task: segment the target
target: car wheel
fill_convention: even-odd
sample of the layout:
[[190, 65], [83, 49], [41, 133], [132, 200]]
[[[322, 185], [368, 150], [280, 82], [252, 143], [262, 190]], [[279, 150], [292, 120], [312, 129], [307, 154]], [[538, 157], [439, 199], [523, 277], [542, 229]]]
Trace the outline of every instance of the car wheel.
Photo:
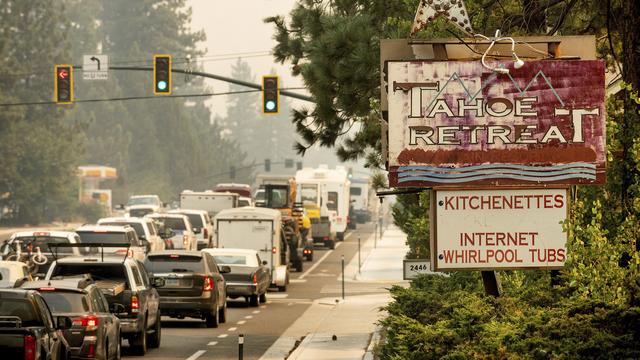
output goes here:
[[307, 256], [307, 260], [309, 261], [313, 261], [313, 252], [309, 253]]
[[332, 250], [335, 249], [335, 241], [331, 240], [329, 240], [325, 242], [325, 246], [330, 249]]
[[261, 303], [265, 303], [267, 302], [266, 291], [264, 293], [260, 294], [259, 298], [259, 302]]
[[142, 356], [146, 355], [147, 349], [146, 321], [146, 317], [143, 321], [144, 326], [142, 331], [137, 334], [129, 340], [132, 350], [135, 355]]
[[277, 287], [279, 292], [286, 292], [287, 288], [287, 285], [286, 284], [282, 286], [279, 286]]
[[210, 313], [206, 315], [205, 316], [205, 323], [207, 328], [217, 328], [219, 324], [219, 312], [216, 306], [216, 309]]
[[298, 272], [302, 272], [303, 270], [303, 259], [300, 257], [299, 257], [296, 262], [296, 271]]
[[220, 323], [224, 323], [226, 322], [227, 312], [227, 304], [226, 299], [225, 299], [223, 307], [219, 312], [219, 321]]
[[249, 299], [249, 302], [250, 306], [255, 307], [259, 306], [259, 300], [258, 295], [251, 295]]
[[159, 312], [156, 319], [156, 322], [153, 329], [153, 333], [149, 335], [149, 347], [152, 348], [156, 348], [160, 347], [161, 339], [161, 320]]
[[337, 240], [340, 241], [344, 241], [344, 232], [338, 232], [337, 235]]

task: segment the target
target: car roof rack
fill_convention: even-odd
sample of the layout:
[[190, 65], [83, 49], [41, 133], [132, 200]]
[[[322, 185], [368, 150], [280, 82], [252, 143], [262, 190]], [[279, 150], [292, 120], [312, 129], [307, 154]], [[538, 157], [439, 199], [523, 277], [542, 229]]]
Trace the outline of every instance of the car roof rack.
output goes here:
[[129, 250], [132, 244], [128, 243], [94, 243], [90, 244], [86, 243], [79, 243], [75, 244], [67, 243], [47, 243], [47, 245], [51, 251], [54, 258], [54, 262], [58, 260], [58, 248], [100, 248], [101, 256], [101, 261], [104, 262], [104, 248], [126, 248], [127, 250], [124, 255], [123, 262], [125, 261], [129, 254]]

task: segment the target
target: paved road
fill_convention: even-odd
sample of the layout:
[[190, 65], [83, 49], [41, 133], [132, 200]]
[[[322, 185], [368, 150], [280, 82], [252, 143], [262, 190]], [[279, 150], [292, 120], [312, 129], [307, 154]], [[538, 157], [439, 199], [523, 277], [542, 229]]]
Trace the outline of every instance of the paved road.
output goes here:
[[[161, 348], [148, 351], [144, 359], [238, 359], [238, 334], [245, 334], [244, 359], [258, 359], [278, 338], [290, 325], [308, 309], [314, 299], [333, 297], [338, 298], [341, 294], [341, 285], [338, 279], [341, 267], [341, 255], [345, 255], [345, 264], [357, 255], [357, 239], [359, 235], [363, 240], [373, 232], [373, 225], [367, 224], [348, 234], [344, 242], [339, 243], [335, 250], [316, 249], [313, 262], [305, 262], [304, 273], [292, 273], [292, 281], [286, 293], [268, 292], [268, 302], [258, 307], [249, 307], [242, 301], [228, 301], [228, 321], [216, 329], [205, 328], [203, 321], [186, 319], [182, 320], [163, 318]], [[347, 283], [347, 294], [352, 293], [362, 294], [379, 292], [379, 287], [356, 283]], [[129, 355], [125, 340], [123, 344], [123, 354], [125, 358], [132, 359], [137, 357]], [[309, 324], [309, 329], [313, 329], [313, 324]]]

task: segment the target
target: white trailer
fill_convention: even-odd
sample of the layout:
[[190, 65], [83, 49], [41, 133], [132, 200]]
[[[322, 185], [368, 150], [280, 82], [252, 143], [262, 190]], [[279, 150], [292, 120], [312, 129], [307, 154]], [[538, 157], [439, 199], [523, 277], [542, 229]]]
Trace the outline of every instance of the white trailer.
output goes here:
[[209, 190], [201, 192], [197, 192], [189, 190], [184, 190], [180, 195], [180, 209], [204, 210], [209, 213], [210, 217], [214, 217], [219, 212], [225, 209], [234, 208], [238, 207], [238, 199], [239, 195], [235, 193], [225, 192], [216, 192]]
[[368, 178], [359, 178], [355, 179], [351, 179], [351, 184], [350, 193], [353, 213], [351, 215], [351, 222], [362, 223], [370, 221], [371, 217], [370, 201], [371, 197], [371, 188]]
[[277, 286], [280, 291], [285, 291], [289, 280], [289, 250], [282, 233], [282, 221], [280, 211], [267, 208], [244, 207], [222, 210], [215, 217], [214, 222], [215, 226], [216, 242], [219, 248], [231, 248], [252, 249], [257, 251], [262, 261], [266, 261], [271, 269], [272, 285]]
[[346, 169], [342, 167], [336, 167], [336, 169], [329, 169], [327, 165], [320, 165], [319, 168], [307, 168], [300, 170], [296, 173], [296, 181], [298, 188], [298, 200], [304, 204], [310, 202], [314, 202], [320, 208], [321, 216], [328, 217], [331, 223], [331, 232], [336, 234], [337, 240], [343, 240], [348, 221], [350, 202], [350, 183]]

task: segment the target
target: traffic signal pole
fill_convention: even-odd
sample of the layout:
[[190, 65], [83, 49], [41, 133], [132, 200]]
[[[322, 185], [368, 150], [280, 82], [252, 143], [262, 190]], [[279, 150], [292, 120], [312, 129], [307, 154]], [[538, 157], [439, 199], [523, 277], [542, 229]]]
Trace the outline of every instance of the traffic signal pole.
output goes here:
[[[217, 75], [199, 71], [193, 71], [181, 69], [172, 69], [172, 73], [178, 73], [209, 78], [234, 84], [262, 91], [262, 85]], [[312, 97], [285, 90], [279, 90], [280, 95], [310, 102], [315, 102]], [[154, 71], [153, 67], [118, 66], [109, 66], [109, 70], [141, 71]], [[74, 66], [75, 69], [82, 69], [82, 66]]]

